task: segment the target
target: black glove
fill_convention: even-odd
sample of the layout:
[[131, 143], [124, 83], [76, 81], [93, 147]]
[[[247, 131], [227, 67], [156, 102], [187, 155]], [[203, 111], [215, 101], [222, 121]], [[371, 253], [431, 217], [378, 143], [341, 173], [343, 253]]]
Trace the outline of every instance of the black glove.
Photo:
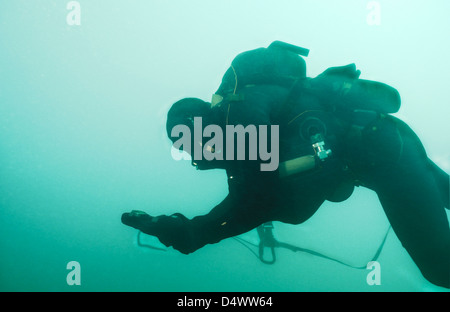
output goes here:
[[141, 211], [134, 210], [129, 213], [124, 213], [121, 218], [122, 223], [129, 226], [133, 227], [147, 234], [152, 235], [156, 235], [152, 233], [155, 231], [154, 230], [154, 223], [156, 223], [157, 219], [157, 217], [152, 217], [146, 213]]
[[187, 223], [189, 220], [181, 214], [176, 214], [169, 216], [164, 215], [153, 217], [142, 211], [133, 210], [129, 213], [124, 213], [121, 218], [122, 223], [137, 229], [148, 235], [156, 236], [160, 241], [162, 243], [167, 247], [172, 246], [176, 249], [185, 254], [192, 252], [191, 236], [188, 230]]

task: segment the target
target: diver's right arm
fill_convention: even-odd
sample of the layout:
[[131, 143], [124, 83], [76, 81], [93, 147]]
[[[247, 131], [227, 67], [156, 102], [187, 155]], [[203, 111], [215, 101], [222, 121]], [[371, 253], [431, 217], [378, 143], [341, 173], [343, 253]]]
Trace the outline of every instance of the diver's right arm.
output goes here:
[[187, 254], [191, 253], [207, 244], [217, 243], [223, 239], [231, 237], [247, 232], [268, 221], [273, 207], [274, 194], [270, 190], [274, 173], [265, 173], [257, 172], [253, 175], [248, 173], [243, 175], [230, 175], [228, 179], [229, 193], [223, 201], [216, 206], [207, 214], [189, 219], [179, 213], [169, 216], [165, 215], [154, 217], [139, 211], [134, 211], [122, 214], [122, 222], [126, 225], [133, 227], [149, 235], [155, 236], [166, 246], [171, 246], [182, 253]]

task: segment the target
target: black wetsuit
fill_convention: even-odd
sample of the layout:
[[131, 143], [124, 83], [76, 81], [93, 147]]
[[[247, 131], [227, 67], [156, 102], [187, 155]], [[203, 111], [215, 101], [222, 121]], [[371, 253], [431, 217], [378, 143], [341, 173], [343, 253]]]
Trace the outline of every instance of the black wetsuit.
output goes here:
[[[334, 113], [323, 113], [329, 127], [326, 139], [329, 148], [333, 151], [333, 155], [313, 170], [280, 179], [277, 171], [261, 172], [258, 161], [228, 161], [225, 166], [228, 177], [229, 193], [224, 200], [205, 215], [188, 219], [182, 215], [151, 217], [147, 215], [123, 214], [122, 221], [148, 234], [157, 236], [161, 242], [184, 253], [190, 253], [207, 244], [216, 243], [223, 239], [244, 233], [268, 221], [279, 221], [296, 224], [306, 221], [313, 215], [325, 200], [332, 200], [337, 190], [350, 188], [350, 192], [338, 200], [343, 200], [350, 195], [353, 186], [364, 186], [376, 192], [394, 231], [425, 277], [434, 284], [450, 288], [450, 229], [444, 207], [449, 207], [449, 176], [429, 160], [421, 143], [412, 130], [403, 122], [392, 116], [379, 114], [354, 115]], [[300, 136], [297, 125], [306, 110], [320, 112], [323, 108], [321, 101], [311, 94], [301, 92], [288, 115], [279, 120], [280, 106], [290, 93], [289, 88], [281, 86], [260, 85], [243, 88], [239, 93], [245, 96], [242, 101], [223, 101], [220, 106], [215, 108], [220, 123], [251, 125], [272, 125], [275, 118], [280, 125], [280, 162], [308, 153], [311, 143]]]

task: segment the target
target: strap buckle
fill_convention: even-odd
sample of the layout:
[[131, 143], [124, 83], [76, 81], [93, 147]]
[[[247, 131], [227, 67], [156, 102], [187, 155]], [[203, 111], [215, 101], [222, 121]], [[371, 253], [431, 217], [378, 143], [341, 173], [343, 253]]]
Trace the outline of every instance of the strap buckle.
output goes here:
[[[276, 257], [275, 248], [279, 245], [273, 235], [273, 230], [274, 226], [273, 226], [272, 222], [267, 222], [257, 227], [257, 231], [259, 235], [260, 239], [259, 248], [259, 257], [262, 262], [266, 264], [274, 264], [276, 261]], [[271, 252], [271, 258], [266, 260], [264, 254], [266, 248], [269, 248]]]

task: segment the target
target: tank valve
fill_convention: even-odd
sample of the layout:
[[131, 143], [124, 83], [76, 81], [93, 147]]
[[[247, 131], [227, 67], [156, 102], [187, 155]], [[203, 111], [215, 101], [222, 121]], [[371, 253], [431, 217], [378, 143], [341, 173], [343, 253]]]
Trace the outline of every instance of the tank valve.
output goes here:
[[315, 153], [319, 160], [324, 161], [330, 156], [332, 155], [332, 152], [329, 148], [328, 151], [325, 147], [325, 143], [321, 134], [317, 134], [311, 137], [312, 144], [313, 150], [314, 148]]

